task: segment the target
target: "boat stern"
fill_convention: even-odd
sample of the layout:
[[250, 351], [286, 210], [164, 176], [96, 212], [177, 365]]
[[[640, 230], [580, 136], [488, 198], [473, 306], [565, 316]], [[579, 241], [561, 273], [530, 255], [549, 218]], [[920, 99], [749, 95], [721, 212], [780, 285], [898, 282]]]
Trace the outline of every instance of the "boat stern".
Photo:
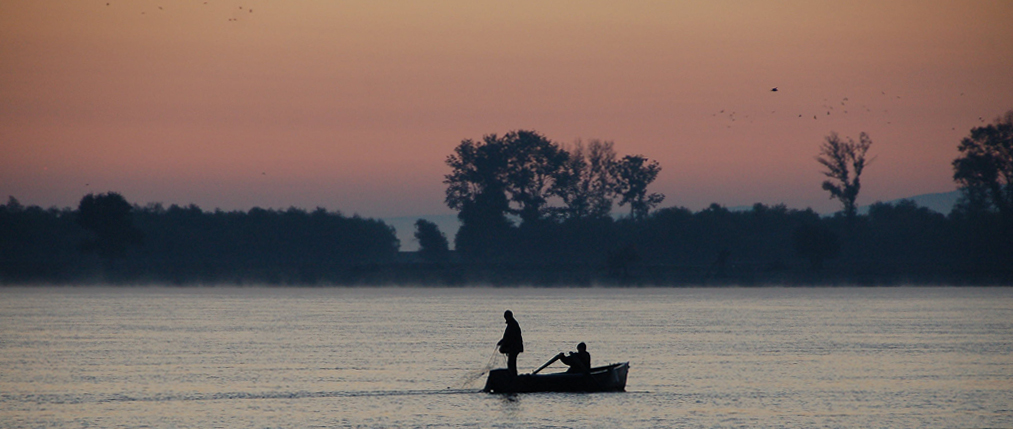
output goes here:
[[495, 369], [490, 371], [487, 380], [485, 387], [483, 388], [483, 392], [494, 393], [512, 392], [516, 390], [514, 385], [517, 377], [511, 374], [508, 369]]

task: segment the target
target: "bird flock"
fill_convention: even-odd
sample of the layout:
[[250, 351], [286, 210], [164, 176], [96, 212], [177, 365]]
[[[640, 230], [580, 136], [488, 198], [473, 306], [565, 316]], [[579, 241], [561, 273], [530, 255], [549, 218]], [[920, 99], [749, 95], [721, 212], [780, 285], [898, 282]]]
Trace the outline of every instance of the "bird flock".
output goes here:
[[[902, 94], [890, 94], [885, 90], [881, 90], [879, 96], [874, 95], [865, 97], [863, 102], [852, 101], [852, 97], [844, 96], [837, 98], [823, 98], [821, 102], [813, 102], [807, 107], [799, 105], [789, 110], [788, 115], [798, 120], [804, 120], [811, 117], [811, 121], [831, 120], [837, 117], [849, 117], [858, 114], [865, 114], [867, 120], [869, 115], [874, 115], [870, 121], [892, 126], [895, 118], [890, 109], [899, 109], [904, 107]], [[770, 119], [779, 117], [784, 118], [786, 114], [777, 115], [778, 110], [774, 109], [758, 112], [752, 108], [750, 113], [725, 107], [711, 113], [712, 117], [722, 119], [725, 128], [732, 129], [734, 124], [753, 123], [757, 120]], [[784, 88], [777, 86], [769, 88], [770, 97], [791, 96], [791, 88]], [[978, 122], [985, 123], [984, 117], [978, 117]], [[955, 125], [950, 130], [958, 130]], [[959, 96], [965, 96], [962, 91]], [[783, 112], [785, 108], [779, 107]]]
[[[240, 20], [240, 16], [250, 14], [254, 12], [253, 8], [246, 7], [242, 6], [238, 6], [235, 10], [241, 12], [237, 13], [231, 15], [233, 16], [227, 18], [227, 22], [236, 22]], [[107, 7], [114, 7], [119, 4], [116, 2], [106, 2], [105, 5]], [[156, 5], [158, 12], [164, 12], [166, 11], [165, 7], [161, 5]], [[139, 13], [142, 15], [147, 15], [147, 10], [141, 10]], [[210, 1], [203, 1], [202, 4], [204, 5], [208, 5]]]
[[[829, 120], [837, 116], [852, 115], [856, 113], [878, 114], [876, 121], [882, 121], [887, 125], [892, 125], [890, 106], [882, 104], [887, 100], [894, 101], [902, 100], [902, 96], [898, 94], [889, 94], [884, 89], [880, 94], [880, 100], [870, 99], [863, 103], [853, 103], [848, 95], [832, 101], [825, 97], [819, 105], [815, 103], [810, 107], [806, 107], [790, 114], [797, 119], [805, 119], [812, 115], [812, 120], [818, 121], [822, 118]], [[725, 127], [732, 130], [734, 124], [745, 122], [751, 123], [765, 116], [761, 113], [755, 113], [749, 114], [726, 108], [721, 108], [717, 112], [713, 112], [711, 116], [723, 118], [726, 122]], [[253, 13], [255, 9], [242, 5], [233, 5], [228, 8], [234, 11], [226, 18], [227, 22], [236, 22]], [[776, 97], [782, 94], [791, 94], [791, 88], [783, 89], [777, 85], [768, 89], [772, 96]], [[115, 1], [105, 2], [105, 7], [116, 7], [119, 3]], [[220, 1], [208, 0], [201, 3], [206, 6], [210, 3], [225, 3]], [[157, 5], [157, 12], [166, 12], [165, 6]], [[978, 123], [986, 123], [984, 116], [978, 116]], [[777, 115], [777, 109], [771, 110], [768, 117]], [[147, 15], [147, 10], [141, 10], [140, 15]], [[950, 130], [956, 130], [957, 126], [953, 126]], [[966, 94], [960, 92], [961, 97]]]

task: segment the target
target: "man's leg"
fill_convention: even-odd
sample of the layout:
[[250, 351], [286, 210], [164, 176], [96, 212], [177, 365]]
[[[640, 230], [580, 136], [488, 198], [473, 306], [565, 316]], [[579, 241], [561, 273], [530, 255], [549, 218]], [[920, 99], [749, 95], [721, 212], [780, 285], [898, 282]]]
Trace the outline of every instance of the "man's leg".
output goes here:
[[517, 369], [517, 361], [518, 353], [508, 353], [508, 359], [507, 366], [508, 364], [508, 369], [512, 375], [516, 376], [518, 374]]

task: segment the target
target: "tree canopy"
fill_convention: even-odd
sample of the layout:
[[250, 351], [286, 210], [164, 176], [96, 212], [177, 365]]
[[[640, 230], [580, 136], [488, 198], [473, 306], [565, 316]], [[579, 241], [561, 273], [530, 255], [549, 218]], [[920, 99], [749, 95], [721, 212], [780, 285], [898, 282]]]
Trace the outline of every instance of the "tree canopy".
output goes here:
[[630, 204], [632, 218], [639, 219], [645, 218], [651, 209], [655, 207], [664, 200], [664, 195], [659, 193], [647, 193], [647, 186], [655, 180], [661, 168], [657, 161], [652, 161], [641, 155], [633, 155], [624, 157], [615, 164], [616, 185], [615, 192], [620, 197], [619, 206]]
[[663, 195], [646, 193], [648, 185], [654, 181], [660, 169], [658, 163], [641, 155], [627, 156], [618, 161], [611, 142], [593, 140], [586, 145], [578, 141], [568, 150], [535, 131], [517, 130], [501, 136], [489, 133], [481, 141], [463, 140], [445, 160], [452, 171], [445, 176], [447, 206], [458, 211], [462, 225], [455, 239], [456, 248], [478, 258], [492, 257], [523, 241], [515, 232], [512, 219], [519, 219], [521, 227], [529, 230], [540, 222], [602, 218], [610, 216], [614, 201], [619, 198], [619, 205], [631, 204], [631, 216], [643, 217], [662, 200]]
[[564, 206], [557, 211], [563, 219], [602, 218], [611, 216], [616, 190], [616, 156], [613, 142], [594, 139], [585, 144], [579, 140], [567, 151], [568, 157], [555, 182], [554, 194], [559, 196]]
[[579, 141], [567, 149], [534, 131], [519, 130], [509, 132], [501, 137], [495, 134], [485, 135], [481, 141], [463, 140], [445, 162], [452, 169], [443, 182], [447, 185], [445, 202], [450, 208], [460, 211], [463, 221], [476, 204], [486, 206], [481, 211], [491, 216], [498, 214], [516, 216], [524, 224], [554, 217], [568, 219], [609, 216], [616, 199], [621, 207], [629, 203], [633, 217], [642, 217], [665, 198], [660, 194], [647, 192], [647, 188], [656, 178], [661, 169], [659, 163], [641, 155], [632, 155], [618, 159], [612, 142], [592, 140], [586, 145]]
[[97, 195], [89, 194], [82, 198], [79, 204], [77, 221], [85, 229], [92, 232], [94, 236], [83, 243], [84, 250], [94, 250], [98, 255], [107, 260], [117, 259], [125, 256], [128, 245], [140, 244], [143, 240], [142, 232], [134, 227], [131, 215], [132, 207], [120, 194], [113, 192]]
[[418, 241], [420, 248], [419, 252], [423, 259], [430, 262], [445, 262], [449, 256], [449, 243], [446, 237], [435, 223], [422, 219], [418, 219], [415, 223], [416, 230], [414, 234], [415, 239]]
[[958, 147], [961, 155], [953, 161], [954, 172], [953, 177], [960, 187], [963, 199], [962, 203], [964, 207], [972, 211], [995, 211], [1007, 216], [1013, 216], [1013, 109], [994, 120], [992, 124], [971, 129], [969, 136], [963, 138]]

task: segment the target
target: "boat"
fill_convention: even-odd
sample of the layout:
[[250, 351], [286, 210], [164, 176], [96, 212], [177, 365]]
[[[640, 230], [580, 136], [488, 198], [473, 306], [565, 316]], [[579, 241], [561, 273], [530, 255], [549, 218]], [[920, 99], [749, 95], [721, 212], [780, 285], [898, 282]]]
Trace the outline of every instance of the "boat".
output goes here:
[[625, 387], [629, 368], [629, 362], [623, 362], [592, 368], [587, 372], [569, 372], [546, 374], [537, 373], [513, 375], [506, 369], [495, 369], [490, 372], [483, 391], [490, 393], [519, 393], [542, 392], [610, 392], [625, 391]]

